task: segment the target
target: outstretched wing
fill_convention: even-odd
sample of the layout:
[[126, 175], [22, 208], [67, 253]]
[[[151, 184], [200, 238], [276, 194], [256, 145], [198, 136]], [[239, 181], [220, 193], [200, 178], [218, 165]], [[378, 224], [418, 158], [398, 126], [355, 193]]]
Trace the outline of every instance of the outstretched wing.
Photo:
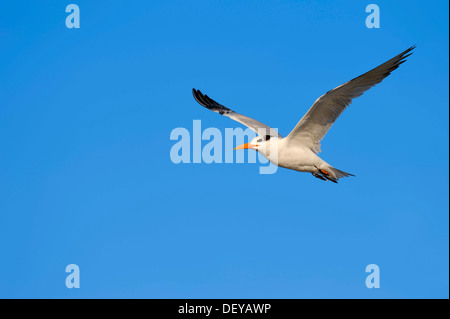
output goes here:
[[413, 53], [408, 53], [416, 47], [414, 45], [405, 51], [386, 62], [366, 73], [330, 91], [318, 98], [310, 109], [286, 138], [286, 142], [291, 143], [299, 143], [309, 147], [316, 153], [320, 153], [320, 142], [336, 120], [347, 106], [351, 103], [353, 99], [359, 97], [367, 90], [379, 83], [401, 64], [407, 60], [404, 59]]
[[262, 131], [266, 135], [276, 136], [281, 137], [275, 130], [268, 126], [258, 121], [251, 118], [235, 112], [232, 110], [218, 103], [207, 96], [202, 94], [199, 90], [193, 89], [193, 95], [197, 102], [206, 108], [213, 111], [230, 118], [246, 126], [254, 131], [260, 135]]

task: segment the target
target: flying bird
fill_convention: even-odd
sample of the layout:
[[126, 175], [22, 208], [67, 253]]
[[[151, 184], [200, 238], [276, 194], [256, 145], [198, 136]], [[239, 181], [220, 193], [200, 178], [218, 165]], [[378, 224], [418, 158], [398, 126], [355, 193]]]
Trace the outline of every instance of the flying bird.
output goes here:
[[317, 99], [309, 110], [290, 133], [284, 138], [270, 127], [258, 121], [244, 115], [237, 113], [202, 94], [199, 90], [193, 89], [193, 95], [197, 102], [208, 109], [230, 118], [248, 127], [258, 134], [251, 142], [239, 146], [234, 149], [253, 149], [259, 152], [275, 165], [302, 172], [309, 172], [315, 177], [324, 181], [331, 181], [335, 183], [341, 178], [355, 175], [340, 170], [333, 167], [318, 156], [321, 149], [321, 141], [333, 124], [354, 98], [361, 96], [364, 92], [379, 83], [402, 64], [411, 53], [415, 46], [413, 46], [370, 71], [359, 76], [329, 91]]

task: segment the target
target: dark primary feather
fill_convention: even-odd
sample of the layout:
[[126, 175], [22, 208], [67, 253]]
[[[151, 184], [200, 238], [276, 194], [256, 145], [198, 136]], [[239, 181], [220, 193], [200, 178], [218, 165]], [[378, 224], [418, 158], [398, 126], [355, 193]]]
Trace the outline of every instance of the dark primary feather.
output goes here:
[[254, 131], [259, 135], [277, 136], [281, 137], [277, 131], [266, 125], [256, 120], [244, 115], [238, 113], [218, 103], [206, 95], [202, 94], [200, 90], [192, 89], [193, 95], [196, 101], [203, 106], [208, 109], [230, 118], [246, 126]]
[[218, 103], [210, 98], [206, 95], [203, 95], [200, 90], [197, 90], [193, 88], [192, 90], [193, 94], [194, 97], [197, 102], [203, 106], [211, 110], [219, 113], [222, 115], [230, 112], [232, 111], [228, 108]]

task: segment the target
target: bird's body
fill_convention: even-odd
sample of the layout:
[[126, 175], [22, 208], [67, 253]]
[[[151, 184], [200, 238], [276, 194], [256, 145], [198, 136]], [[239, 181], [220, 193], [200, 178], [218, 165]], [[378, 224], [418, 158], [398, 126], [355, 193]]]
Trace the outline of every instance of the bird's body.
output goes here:
[[317, 155], [309, 148], [301, 145], [290, 147], [286, 147], [285, 143], [287, 143], [285, 139], [281, 139], [278, 143], [278, 166], [298, 171], [305, 172], [315, 172], [319, 168], [323, 169], [327, 169], [331, 166], [323, 160]]
[[[321, 158], [308, 147], [300, 144], [289, 145], [289, 141], [286, 138], [272, 137], [269, 142], [266, 142], [264, 146], [258, 148], [258, 151], [272, 163], [281, 167], [297, 171], [323, 175], [323, 171], [329, 174], [325, 180], [337, 181], [341, 177], [352, 175], [336, 169]], [[275, 146], [277, 149], [276, 153], [270, 148]]]
[[202, 105], [209, 109], [243, 124], [255, 131], [258, 135], [249, 143], [236, 147], [236, 149], [255, 149], [263, 155], [272, 163], [281, 167], [293, 170], [312, 173], [316, 177], [325, 181], [329, 180], [336, 183], [341, 178], [353, 175], [334, 168], [318, 156], [320, 149], [320, 142], [333, 124], [347, 106], [351, 103], [353, 99], [361, 95], [367, 90], [380, 82], [401, 64], [414, 48], [412, 47], [370, 71], [328, 92], [317, 99], [313, 105], [287, 137], [283, 137], [267, 125], [248, 117], [235, 112], [204, 95], [198, 90], [193, 89], [194, 98]]

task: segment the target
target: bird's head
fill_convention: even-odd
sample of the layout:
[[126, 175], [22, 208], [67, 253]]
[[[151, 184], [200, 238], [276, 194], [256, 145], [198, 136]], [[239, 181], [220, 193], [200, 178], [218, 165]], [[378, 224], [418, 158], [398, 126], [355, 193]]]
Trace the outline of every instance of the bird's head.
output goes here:
[[278, 139], [278, 137], [268, 135], [262, 136], [264, 135], [259, 135], [252, 139], [250, 142], [236, 147], [235, 150], [248, 149], [253, 149], [263, 154], [264, 155], [268, 155], [270, 152], [270, 145], [272, 140]]

